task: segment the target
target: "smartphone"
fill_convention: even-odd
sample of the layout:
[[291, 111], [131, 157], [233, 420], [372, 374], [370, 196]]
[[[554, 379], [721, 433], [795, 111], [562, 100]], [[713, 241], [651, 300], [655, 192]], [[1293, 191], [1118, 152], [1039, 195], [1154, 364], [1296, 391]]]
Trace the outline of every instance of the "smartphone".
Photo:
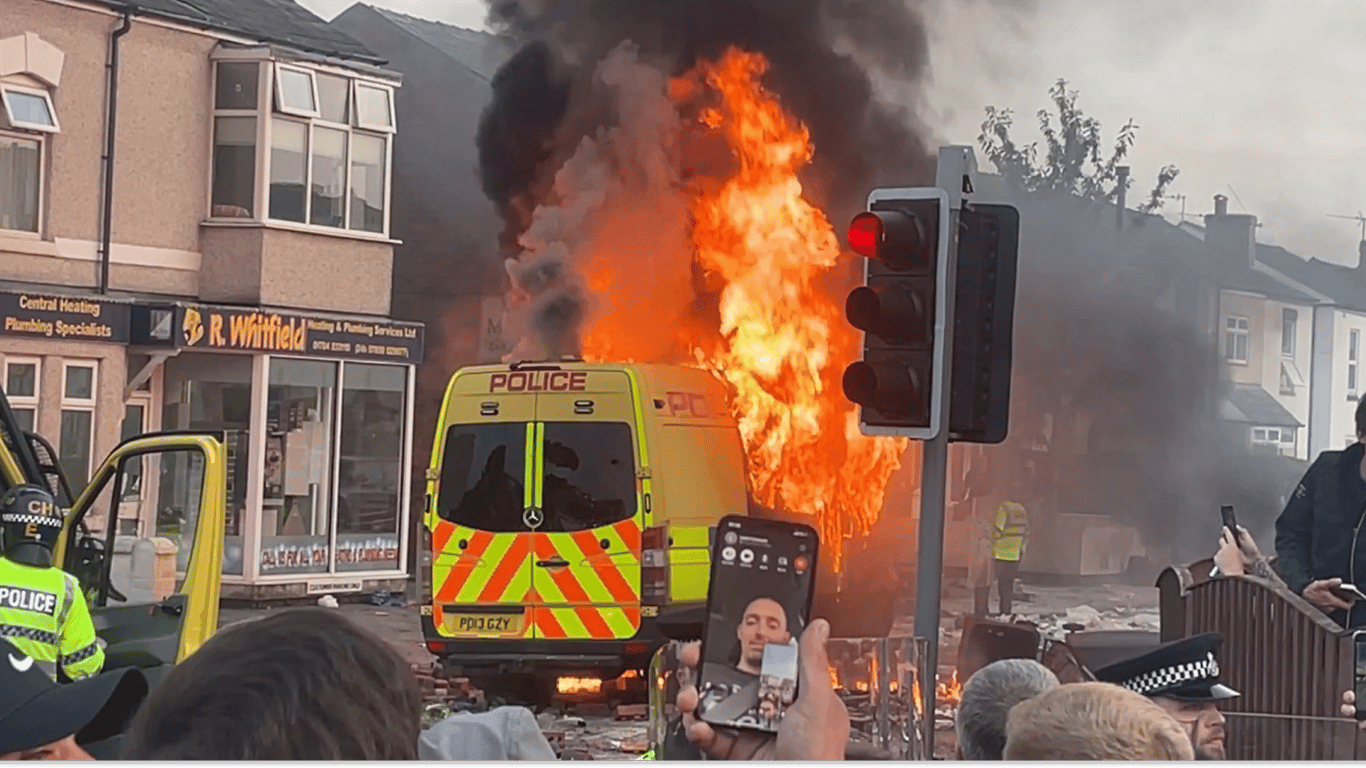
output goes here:
[[1356, 720], [1366, 720], [1366, 630], [1358, 630], [1353, 634], [1354, 646], [1354, 689], [1356, 700]]
[[714, 725], [776, 733], [785, 713], [798, 696], [798, 639], [809, 621], [818, 551], [818, 533], [809, 525], [732, 514], [719, 521], [711, 556], [711, 574], [697, 685], [699, 693], [698, 717]]
[[1363, 593], [1356, 585], [1344, 583], [1336, 587], [1331, 588], [1332, 592], [1342, 599], [1350, 601], [1366, 601], [1366, 593]]
[[1223, 525], [1229, 530], [1234, 538], [1235, 543], [1241, 544], [1241, 539], [1239, 533], [1233, 505], [1221, 505], [1220, 510]]

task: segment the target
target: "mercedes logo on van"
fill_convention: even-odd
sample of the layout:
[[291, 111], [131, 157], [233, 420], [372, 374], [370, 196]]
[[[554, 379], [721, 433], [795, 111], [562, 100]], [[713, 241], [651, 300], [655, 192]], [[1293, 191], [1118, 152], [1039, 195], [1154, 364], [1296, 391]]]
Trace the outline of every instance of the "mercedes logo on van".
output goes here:
[[526, 526], [531, 529], [537, 529], [544, 521], [543, 513], [541, 509], [534, 507], [530, 507], [524, 510], [523, 520]]

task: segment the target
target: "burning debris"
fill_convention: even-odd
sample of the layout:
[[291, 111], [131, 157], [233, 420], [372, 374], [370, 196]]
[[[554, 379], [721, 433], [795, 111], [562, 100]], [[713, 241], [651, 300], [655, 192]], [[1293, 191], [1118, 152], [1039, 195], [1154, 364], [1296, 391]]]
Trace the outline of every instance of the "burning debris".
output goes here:
[[897, 0], [852, 4], [830, 0], [581, 0], [552, 4], [529, 0], [499, 0], [490, 6], [492, 23], [528, 44], [499, 72], [479, 136], [484, 187], [505, 218], [504, 255], [512, 285], [507, 326], [520, 338], [508, 360], [577, 358], [695, 365], [710, 371], [729, 386], [759, 504], [815, 516], [834, 561], [846, 534], [866, 531], [880, 512], [887, 483], [897, 466], [906, 441], [868, 438], [858, 433], [855, 410], [839, 396], [840, 374], [857, 353], [858, 335], [839, 319], [851, 274], [827, 215], [855, 210], [872, 179], [866, 141], [878, 140], [878, 167], [898, 171], [898, 183], [926, 179], [929, 156], [897, 110], [874, 101], [867, 68], [838, 50], [853, 50], [882, 76], [913, 82], [924, 72], [924, 32], [917, 17]]

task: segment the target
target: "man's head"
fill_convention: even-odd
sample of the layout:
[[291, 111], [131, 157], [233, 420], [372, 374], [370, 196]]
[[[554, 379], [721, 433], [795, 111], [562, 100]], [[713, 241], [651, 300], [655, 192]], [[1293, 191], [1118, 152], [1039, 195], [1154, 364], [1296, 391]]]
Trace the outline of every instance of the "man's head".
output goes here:
[[1153, 702], [1138, 694], [1108, 683], [1077, 683], [1057, 687], [1016, 705], [1009, 713], [1004, 759], [1008, 761], [1024, 760], [1161, 761], [1193, 759], [1194, 753], [1190, 742], [1178, 724]]
[[1165, 644], [1140, 656], [1113, 664], [1095, 671], [1097, 679], [1120, 685], [1150, 698], [1177, 721], [1187, 733], [1197, 756], [1202, 759], [1225, 760], [1225, 721], [1216, 704], [1220, 701], [1239, 696], [1238, 692], [1220, 683], [1217, 656], [1223, 641], [1221, 634], [1208, 633]]
[[415, 760], [420, 726], [420, 695], [413, 672], [393, 648], [332, 610], [309, 608], [280, 612], [222, 630], [172, 672], [148, 700], [131, 727], [127, 760]]
[[969, 678], [963, 690], [957, 713], [958, 746], [964, 761], [1002, 761], [1006, 740], [1007, 715], [1013, 706], [1060, 685], [1059, 681], [1051, 671], [1036, 661], [1028, 659], [1007, 659], [994, 662], [980, 669]]
[[51, 493], [40, 486], [27, 484], [11, 488], [0, 497], [0, 526], [2, 530], [6, 556], [17, 562], [46, 568], [52, 564], [52, 553], [60, 536], [63, 524], [63, 515]]
[[6, 641], [0, 641], [0, 706], [0, 760], [93, 760], [80, 745], [104, 740], [119, 734], [147, 693], [147, 682], [141, 672], [131, 669], [117, 670], [63, 685], [56, 683], [35, 661]]
[[740, 659], [738, 669], [757, 675], [762, 667], [765, 646], [771, 643], [789, 643], [792, 638], [789, 629], [785, 610], [779, 602], [771, 598], [762, 597], [750, 601], [746, 607], [736, 631], [740, 646]]

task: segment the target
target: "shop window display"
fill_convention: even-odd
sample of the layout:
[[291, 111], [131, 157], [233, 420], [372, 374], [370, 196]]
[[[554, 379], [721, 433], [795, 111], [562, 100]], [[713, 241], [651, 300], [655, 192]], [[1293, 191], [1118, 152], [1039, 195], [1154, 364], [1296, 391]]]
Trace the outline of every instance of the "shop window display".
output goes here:
[[386, 570], [399, 568], [399, 526], [402, 497], [402, 470], [405, 453], [404, 428], [406, 413], [406, 369], [396, 366], [350, 363], [344, 366], [339, 440], [336, 567], [337, 572]]
[[273, 357], [270, 363], [263, 481], [262, 540], [260, 571], [262, 576], [328, 572], [330, 563], [332, 434], [338, 369], [335, 363]]

